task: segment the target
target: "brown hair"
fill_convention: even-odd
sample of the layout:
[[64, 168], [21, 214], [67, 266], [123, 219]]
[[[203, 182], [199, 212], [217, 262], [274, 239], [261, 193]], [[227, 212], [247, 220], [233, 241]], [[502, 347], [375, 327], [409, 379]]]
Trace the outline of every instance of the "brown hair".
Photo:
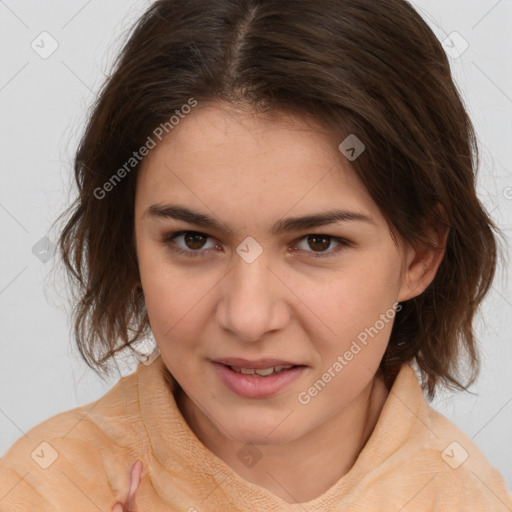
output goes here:
[[73, 315], [75, 337], [82, 357], [93, 370], [106, 372], [108, 359], [148, 333], [148, 319], [139, 277], [134, 240], [134, 204], [137, 164], [99, 198], [98, 192], [163, 123], [193, 98], [200, 103], [219, 101], [276, 113], [290, 111], [313, 118], [339, 135], [340, 142], [353, 133], [366, 144], [366, 151], [351, 165], [388, 221], [392, 234], [412, 243], [430, 243], [425, 229], [440, 217], [437, 206], [443, 207], [450, 228], [444, 258], [431, 285], [420, 295], [401, 304], [381, 366], [390, 375], [401, 363], [416, 359], [428, 397], [433, 397], [437, 384], [466, 389], [459, 381], [460, 361], [466, 355], [470, 385], [478, 375], [479, 361], [472, 324], [477, 309], [490, 287], [496, 270], [497, 244], [493, 230], [498, 231], [476, 196], [475, 183], [478, 155], [474, 130], [451, 76], [449, 63], [440, 43], [418, 13], [405, 0], [158, 0], [143, 15], [133, 29], [97, 99], [76, 154], [74, 171], [79, 196], [65, 213], [70, 213], [59, 240], [61, 255], [77, 291]]

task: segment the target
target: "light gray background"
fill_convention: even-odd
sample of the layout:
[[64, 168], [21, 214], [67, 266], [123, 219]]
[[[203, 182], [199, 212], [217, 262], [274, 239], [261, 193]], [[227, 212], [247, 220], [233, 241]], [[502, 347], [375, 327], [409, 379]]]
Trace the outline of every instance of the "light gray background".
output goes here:
[[[32, 247], [45, 236], [56, 242], [57, 233], [48, 231], [57, 214], [68, 204], [71, 161], [87, 112], [121, 43], [120, 38], [151, 2], [147, 0], [0, 0], [0, 167], [1, 171], [0, 210], [0, 456], [26, 431], [53, 415], [93, 401], [105, 394], [121, 376], [133, 371], [136, 363], [120, 366], [120, 375], [105, 384], [81, 361], [71, 339], [63, 281], [49, 274], [56, 258], [44, 263], [33, 254]], [[512, 225], [512, 131], [510, 122], [512, 110], [511, 38], [512, 0], [414, 0], [414, 4], [442, 41], [455, 30], [463, 39], [451, 36], [455, 50], [464, 49], [464, 39], [470, 46], [459, 57], [451, 59], [453, 71], [480, 138], [483, 161], [478, 179], [479, 193], [489, 211], [509, 238]], [[483, 364], [480, 378], [472, 390], [475, 394], [441, 395], [433, 405], [472, 437], [512, 489], [512, 345], [511, 341], [512, 317], [511, 279], [503, 263], [476, 327], [482, 348]], [[42, 59], [31, 47], [32, 40], [41, 45], [39, 34], [48, 31], [60, 46], [48, 59]]]

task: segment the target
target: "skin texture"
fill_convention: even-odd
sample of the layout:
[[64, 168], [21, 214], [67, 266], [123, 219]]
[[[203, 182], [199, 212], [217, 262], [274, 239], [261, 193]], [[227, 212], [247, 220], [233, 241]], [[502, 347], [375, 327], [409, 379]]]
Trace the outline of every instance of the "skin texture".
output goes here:
[[[373, 325], [397, 303], [419, 295], [432, 280], [444, 253], [394, 243], [384, 217], [337, 147], [343, 140], [305, 118], [281, 113], [270, 118], [221, 103], [197, 106], [144, 160], [138, 174], [135, 208], [135, 238], [141, 281], [152, 331], [164, 362], [180, 386], [176, 401], [196, 437], [242, 477], [273, 492], [287, 502], [304, 502], [318, 497], [349, 471], [375, 426], [388, 392], [378, 368], [391, 334], [390, 320], [306, 406], [298, 401], [298, 394], [307, 390], [346, 352], [360, 333]], [[298, 379], [273, 396], [262, 399], [240, 398], [219, 380], [211, 361], [222, 357], [240, 357], [253, 360], [271, 356], [307, 366]], [[369, 215], [373, 223], [350, 221], [277, 235], [267, 232], [277, 220], [336, 209], [345, 209]], [[232, 227], [233, 234], [201, 227], [180, 220], [156, 218], [144, 213], [153, 204], [175, 204], [202, 212]], [[246, 263], [235, 250], [250, 235], [264, 251], [253, 263]], [[252, 467], [246, 467], [236, 454], [247, 442], [257, 446], [262, 458]], [[168, 242], [164, 238], [179, 230], [207, 234], [193, 245], [183, 236]], [[332, 238], [315, 244], [310, 235], [345, 238], [350, 244], [342, 246]], [[171, 250], [173, 246], [189, 252], [203, 252], [201, 257], [187, 257]], [[443, 244], [448, 234], [432, 229], [432, 236]]]

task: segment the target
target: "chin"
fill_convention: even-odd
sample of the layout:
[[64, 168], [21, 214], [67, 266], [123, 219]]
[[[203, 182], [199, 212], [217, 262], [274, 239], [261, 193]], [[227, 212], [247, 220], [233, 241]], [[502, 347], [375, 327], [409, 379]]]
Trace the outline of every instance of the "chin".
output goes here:
[[261, 415], [252, 421], [246, 416], [239, 425], [235, 421], [229, 425], [229, 432], [233, 440], [242, 444], [267, 445], [278, 445], [288, 443], [301, 436], [294, 428], [293, 432], [285, 426], [286, 420], [282, 423], [282, 419], [275, 421], [262, 421]]
[[270, 445], [277, 445], [284, 444], [292, 440], [289, 436], [285, 435], [275, 436], [277, 435], [268, 435], [268, 430], [263, 431], [252, 431], [240, 432], [235, 438], [236, 441], [242, 444], [250, 444], [263, 446]]

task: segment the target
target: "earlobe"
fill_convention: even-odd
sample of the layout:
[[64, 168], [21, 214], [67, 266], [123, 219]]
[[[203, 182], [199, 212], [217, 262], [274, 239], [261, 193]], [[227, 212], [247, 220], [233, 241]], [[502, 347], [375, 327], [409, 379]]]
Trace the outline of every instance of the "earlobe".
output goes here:
[[442, 220], [436, 218], [435, 224], [431, 225], [428, 234], [428, 242], [420, 242], [414, 246], [408, 246], [404, 260], [405, 269], [403, 273], [402, 284], [397, 300], [400, 302], [408, 300], [420, 295], [433, 281], [445, 254], [450, 227], [446, 220], [446, 214], [443, 207], [439, 204], [438, 211], [441, 215]]

